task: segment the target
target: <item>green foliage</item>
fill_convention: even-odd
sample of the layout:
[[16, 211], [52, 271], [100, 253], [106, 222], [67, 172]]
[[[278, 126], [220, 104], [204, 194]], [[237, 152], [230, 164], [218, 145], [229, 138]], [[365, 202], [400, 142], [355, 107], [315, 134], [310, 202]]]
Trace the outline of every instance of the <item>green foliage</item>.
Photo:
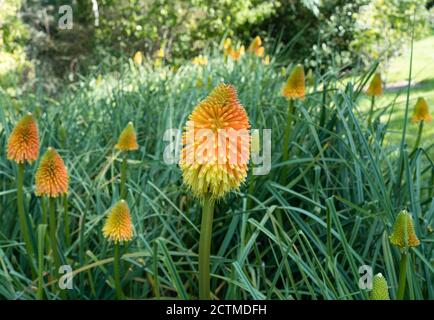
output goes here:
[[122, 1], [103, 0], [100, 7], [101, 23], [101, 27], [97, 31], [97, 41], [104, 46], [108, 46], [117, 52], [125, 50], [130, 54], [134, 54], [134, 50], [142, 50], [149, 56], [162, 47], [169, 54], [166, 58], [170, 59], [190, 57], [205, 48], [214, 41], [219, 41], [225, 33], [233, 34], [242, 26], [248, 26], [255, 25], [271, 15], [276, 5], [271, 2], [267, 2], [256, 0], [239, 1], [235, 0], [215, 1], [205, 0], [182, 0], [178, 1], [164, 0], [148, 0]]
[[365, 64], [374, 59], [389, 59], [400, 54], [400, 49], [408, 42], [411, 37], [411, 33], [414, 15], [414, 29], [415, 39], [419, 39], [421, 36], [429, 34], [429, 13], [425, 6], [424, 1], [416, 0], [372, 0], [357, 13], [357, 22], [354, 31], [354, 39], [351, 43], [350, 47]]
[[[95, 26], [95, 18], [91, 1], [71, 1], [52, 0], [36, 1], [6, 0], [0, 18], [3, 22], [1, 31], [2, 51], [8, 53], [1, 68], [16, 71], [2, 73], [0, 83], [14, 83], [33, 78], [35, 71], [32, 65], [21, 66], [21, 61], [30, 60], [36, 67], [37, 79], [43, 79], [46, 91], [55, 92], [62, 80], [76, 81], [78, 74], [86, 74], [91, 66], [108, 56], [118, 58], [126, 55], [131, 56], [138, 50], [142, 51], [149, 60], [155, 58], [160, 49], [164, 49], [164, 61], [176, 65], [181, 64], [184, 60], [219, 47], [223, 38], [228, 36], [247, 45], [255, 35], [259, 35], [264, 39], [266, 52], [274, 55], [283, 66], [296, 61], [324, 72], [341, 68], [347, 69], [361, 65], [367, 66], [372, 58], [388, 58], [398, 53], [409, 37], [409, 27], [413, 9], [417, 9], [415, 35], [422, 36], [429, 25], [428, 12], [421, 0], [358, 0], [354, 1], [334, 0], [306, 0], [302, 1], [286, 0], [265, 1], [259, 0], [176, 0], [97, 0], [99, 11], [99, 26]], [[72, 5], [74, 19], [73, 30], [60, 30], [57, 25], [60, 15], [58, 10], [61, 5]]]
[[23, 82], [33, 79], [34, 75], [33, 65], [27, 60], [25, 52], [25, 45], [29, 37], [29, 33], [27, 27], [22, 21], [19, 16], [19, 12], [21, 5], [21, 0], [6, 0], [1, 3], [0, 18], [0, 86], [12, 95], [20, 94]]
[[[390, 286], [390, 297], [395, 300], [400, 252], [389, 244], [388, 236], [397, 214], [404, 207], [414, 215], [415, 229], [422, 244], [409, 253], [408, 289], [406, 299], [434, 299], [433, 249], [434, 167], [429, 151], [433, 148], [432, 141], [425, 141], [422, 149], [410, 154], [411, 147], [401, 143], [387, 144], [385, 138], [392, 133], [387, 122], [379, 123], [376, 115], [373, 128], [366, 127], [366, 113], [358, 107], [362, 88], [371, 74], [360, 75], [343, 87], [338, 74], [316, 75], [305, 100], [296, 104], [295, 123], [291, 134], [290, 159], [282, 163], [282, 139], [288, 102], [280, 95], [285, 78], [274, 64], [264, 65], [256, 58], [247, 55], [236, 63], [224, 61], [221, 56], [210, 58], [207, 66], [182, 65], [175, 73], [170, 67], [156, 68], [147, 64], [140, 67], [128, 64], [98, 66], [97, 73], [73, 84], [56, 101], [39, 93], [22, 99], [18, 109], [7, 96], [0, 94], [0, 149], [5, 150], [6, 140], [16, 120], [26, 111], [33, 111], [39, 121], [42, 151], [51, 146], [56, 147], [65, 160], [70, 176], [69, 208], [71, 244], [66, 241], [62, 214], [58, 215], [60, 226], [58, 230], [62, 258], [74, 269], [73, 290], [67, 292], [69, 298], [94, 299], [111, 299], [114, 295], [112, 272], [113, 247], [103, 238], [101, 230], [106, 212], [119, 198], [119, 170], [122, 158], [112, 150], [119, 134], [129, 121], [134, 121], [140, 150], [130, 153], [128, 163], [127, 200], [131, 208], [135, 234], [122, 261], [124, 294], [131, 299], [164, 298], [197, 298], [197, 256], [201, 208], [183, 185], [179, 166], [164, 164], [163, 153], [168, 143], [162, 139], [167, 128], [182, 129], [192, 108], [222, 81], [233, 84], [238, 89], [240, 102], [245, 106], [253, 129], [272, 129], [272, 170], [265, 176], [250, 176], [241, 190], [221, 201], [216, 211], [212, 244], [211, 284], [213, 295], [221, 299], [369, 299], [368, 293], [358, 287], [360, 265], [371, 265], [375, 273], [382, 272]], [[15, 166], [2, 155], [0, 161], [0, 297], [30, 299], [36, 296], [35, 283], [26, 264], [27, 254], [19, 239], [16, 213]], [[33, 195], [35, 165], [25, 167], [26, 209], [33, 222], [33, 238], [37, 239], [37, 226], [43, 224], [44, 202]], [[58, 299], [57, 292], [48, 282], [57, 276], [48, 251], [41, 259], [46, 298]], [[382, 107], [379, 113], [392, 116], [393, 102]], [[283, 165], [287, 167], [288, 176], [280, 184]]]

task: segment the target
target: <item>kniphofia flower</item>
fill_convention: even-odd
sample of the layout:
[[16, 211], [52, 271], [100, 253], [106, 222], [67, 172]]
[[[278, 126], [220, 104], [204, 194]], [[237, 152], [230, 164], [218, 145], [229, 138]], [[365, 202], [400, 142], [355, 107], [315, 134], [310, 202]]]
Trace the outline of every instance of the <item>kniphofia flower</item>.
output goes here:
[[208, 60], [207, 57], [205, 57], [201, 55], [196, 57], [195, 57], [192, 62], [195, 65], [206, 65], [208, 64]]
[[165, 51], [163, 47], [162, 47], [155, 52], [154, 53], [154, 57], [158, 59], [163, 59], [165, 56]]
[[137, 51], [134, 55], [133, 57], [133, 61], [138, 65], [141, 65], [143, 61], [143, 55], [141, 51]]
[[69, 179], [66, 167], [63, 160], [54, 148], [50, 147], [43, 156], [38, 167], [35, 180], [36, 186], [35, 192], [37, 196], [58, 197], [57, 196], [65, 194], [68, 192], [68, 183]]
[[230, 55], [233, 60], [239, 60], [245, 53], [245, 49], [244, 45], [242, 45], [236, 50], [235, 50], [231, 48], [229, 52]]
[[367, 90], [366, 94], [372, 96], [378, 96], [382, 95], [383, 91], [383, 89], [381, 75], [380, 73], [376, 73], [371, 81], [371, 82]]
[[387, 281], [386, 280], [381, 273], [379, 273], [374, 276], [372, 286], [371, 296], [371, 300], [390, 300]]
[[405, 210], [402, 210], [398, 215], [396, 219], [395, 223], [393, 227], [393, 231], [389, 238], [391, 243], [401, 248], [412, 247], [419, 246], [420, 242], [415, 232], [412, 216]]
[[121, 150], [122, 151], [130, 151], [137, 150], [138, 148], [136, 133], [132, 122], [129, 122], [128, 124], [123, 130], [120, 135], [117, 143], [114, 148]]
[[130, 211], [127, 203], [125, 200], [121, 200], [114, 205], [110, 210], [108, 214], [107, 218], [102, 231], [105, 238], [115, 242], [116, 243], [128, 241], [132, 239], [133, 235], [133, 229], [131, 220]]
[[26, 162], [31, 163], [38, 158], [39, 150], [39, 145], [38, 128], [36, 122], [33, 117], [31, 113], [28, 113], [17, 123], [10, 136], [8, 141], [7, 148], [7, 158], [14, 161], [18, 163], [22, 163]]
[[263, 64], [265, 65], [269, 65], [270, 63], [270, 55], [266, 55], [264, 59], [263, 60]]
[[184, 183], [191, 189], [194, 195], [200, 198], [207, 196], [214, 198], [220, 198], [233, 189], [237, 189], [246, 178], [250, 153], [249, 121], [243, 106], [239, 103], [235, 89], [232, 85], [220, 84], [210, 93], [208, 97], [198, 104], [189, 117], [183, 137], [183, 148], [181, 153], [180, 166], [182, 170]]
[[230, 55], [230, 53], [232, 50], [232, 42], [231, 38], [226, 38], [223, 45], [224, 56], [226, 57], [226, 56]]
[[302, 65], [298, 64], [292, 71], [286, 83], [283, 88], [282, 95], [289, 99], [304, 99], [305, 95], [305, 76], [304, 69]]
[[259, 57], [263, 57], [264, 53], [264, 49], [262, 46], [262, 41], [260, 37], [258, 36], [256, 36], [253, 40], [248, 49], [248, 52], [252, 53], [258, 56]]
[[413, 114], [411, 119], [412, 123], [416, 123], [422, 121], [428, 121], [428, 122], [432, 120], [432, 117], [429, 112], [429, 107], [427, 102], [423, 97], [419, 97], [416, 104], [414, 108]]

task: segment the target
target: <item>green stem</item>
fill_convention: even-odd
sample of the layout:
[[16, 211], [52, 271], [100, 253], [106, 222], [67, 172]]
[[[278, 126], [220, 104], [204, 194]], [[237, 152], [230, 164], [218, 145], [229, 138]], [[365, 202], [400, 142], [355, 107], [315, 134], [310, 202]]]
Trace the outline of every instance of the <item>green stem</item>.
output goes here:
[[27, 250], [29, 261], [32, 271], [32, 273], [36, 271], [35, 267], [33, 263], [34, 251], [32, 244], [30, 240], [30, 233], [29, 233], [27, 221], [25, 213], [24, 204], [24, 193], [23, 188], [24, 174], [25, 168], [23, 163], [18, 164], [17, 187], [17, 204], [20, 226], [22, 239], [23, 239]]
[[58, 243], [56, 234], [57, 226], [55, 213], [56, 199], [50, 196], [49, 201], [49, 230], [51, 245], [55, 267], [56, 267], [56, 274], [61, 266], [58, 248]]
[[65, 234], [66, 242], [69, 248], [71, 246], [70, 227], [69, 217], [68, 212], [68, 201], [67, 194], [65, 194], [63, 198], [63, 216], [64, 222]]
[[419, 147], [422, 135], [424, 123], [424, 120], [423, 120], [421, 121], [420, 121], [417, 137], [414, 147], [413, 153], [414, 152], [419, 148]]
[[284, 132], [283, 143], [283, 161], [287, 161], [289, 158], [289, 143], [292, 126], [294, 110], [294, 100], [290, 98], [289, 102], [287, 118], [287, 122], [286, 127]]
[[[289, 160], [289, 146], [292, 127], [293, 118], [295, 110], [294, 104], [294, 100], [290, 99], [289, 101], [286, 127], [284, 132], [283, 141], [283, 145], [282, 152], [283, 162], [285, 162]], [[280, 180], [282, 184], [286, 182], [287, 181], [288, 167], [286, 164], [283, 168], [283, 170], [282, 175]]]
[[212, 229], [214, 210], [214, 200], [210, 196], [206, 196], [203, 206], [201, 227], [199, 247], [199, 298], [202, 300], [210, 300], [210, 254], [212, 234]]
[[153, 286], [155, 298], [158, 300], [160, 300], [159, 284], [158, 271], [158, 246], [156, 242], [154, 242], [153, 249], [153, 271], [154, 275], [153, 282]]
[[127, 166], [127, 159], [126, 155], [125, 155], [122, 162], [121, 171], [121, 180], [120, 191], [120, 195], [121, 199], [125, 199], [126, 195], [126, 184]]
[[120, 269], [120, 257], [121, 259], [120, 250], [120, 246], [119, 242], [116, 242], [114, 248], [114, 275], [115, 283], [116, 297], [118, 300], [122, 300], [124, 296], [122, 290], [121, 284]]
[[374, 112], [375, 100], [375, 96], [373, 95], [371, 99], [371, 105], [368, 118], [368, 127], [371, 127], [372, 123], [373, 116]]
[[408, 254], [406, 251], [402, 253], [400, 264], [399, 279], [398, 283], [397, 300], [403, 300], [404, 298], [405, 289], [406, 285], [406, 275], [408, 258]]
[[46, 225], [39, 225], [38, 230], [38, 235], [37, 240], [38, 238], [38, 280], [37, 299], [41, 301], [44, 297], [44, 283], [43, 279], [44, 261], [44, 248], [46, 237]]
[[[255, 185], [256, 185], [255, 181], [255, 177], [253, 174], [253, 166], [252, 164], [250, 168], [251, 174], [249, 182], [248, 194], [251, 195], [255, 194], [254, 193]], [[253, 201], [250, 196], [249, 198], [248, 196], [247, 203], [247, 210], [251, 209], [253, 206]]]

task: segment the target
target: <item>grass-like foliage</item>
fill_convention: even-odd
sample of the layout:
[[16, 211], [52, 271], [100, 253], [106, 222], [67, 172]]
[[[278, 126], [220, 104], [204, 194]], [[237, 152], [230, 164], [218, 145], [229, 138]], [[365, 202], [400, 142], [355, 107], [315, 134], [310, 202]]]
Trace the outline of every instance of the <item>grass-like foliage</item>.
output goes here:
[[[369, 299], [369, 290], [359, 289], [359, 268], [364, 265], [371, 266], [374, 274], [381, 272], [388, 283], [391, 299], [397, 298], [401, 250], [388, 242], [397, 214], [404, 208], [411, 213], [420, 245], [409, 249], [408, 256], [405, 299], [434, 299], [433, 272], [434, 165], [432, 155], [432, 137], [415, 150], [403, 140], [398, 143], [386, 143], [389, 132], [388, 121], [379, 122], [379, 117], [393, 114], [393, 104], [376, 112], [372, 124], [368, 125], [368, 112], [358, 107], [369, 80], [376, 70], [374, 65], [368, 73], [342, 79], [336, 74], [314, 75], [314, 81], [307, 87], [305, 100], [295, 101], [288, 160], [282, 162], [282, 140], [287, 120], [288, 102], [282, 95], [282, 87], [289, 74], [271, 62], [268, 66], [255, 56], [247, 54], [237, 61], [211, 56], [206, 65], [185, 64], [176, 70], [164, 66], [136, 65], [130, 62], [81, 80], [53, 100], [39, 92], [17, 101], [0, 92], [0, 299], [66, 298], [89, 299], [110, 299], [114, 297], [113, 246], [103, 236], [102, 229], [108, 211], [120, 198], [121, 166], [125, 158], [114, 147], [121, 132], [130, 120], [134, 123], [139, 150], [127, 153], [126, 200], [129, 204], [134, 231], [134, 238], [123, 247], [121, 281], [125, 298], [136, 299], [181, 298], [195, 300], [198, 296], [198, 246], [201, 211], [200, 205], [183, 184], [179, 165], [163, 162], [163, 151], [169, 143], [162, 138], [167, 128], [182, 129], [194, 106], [222, 81], [237, 88], [239, 99], [246, 109], [252, 128], [272, 130], [272, 170], [265, 176], [249, 176], [242, 188], [219, 201], [214, 216], [211, 255], [211, 299]], [[17, 165], [6, 159], [7, 140], [17, 120], [27, 112], [32, 112], [38, 123], [42, 153], [50, 146], [56, 149], [68, 168], [69, 188], [67, 197], [56, 197], [57, 235], [61, 265], [71, 265], [73, 272], [72, 290], [59, 290], [57, 273], [46, 228], [49, 205], [47, 199], [35, 197], [35, 172], [40, 160], [26, 167], [24, 182], [24, 202], [30, 239], [35, 249], [34, 256], [29, 256], [20, 235], [17, 210], [16, 185]]]

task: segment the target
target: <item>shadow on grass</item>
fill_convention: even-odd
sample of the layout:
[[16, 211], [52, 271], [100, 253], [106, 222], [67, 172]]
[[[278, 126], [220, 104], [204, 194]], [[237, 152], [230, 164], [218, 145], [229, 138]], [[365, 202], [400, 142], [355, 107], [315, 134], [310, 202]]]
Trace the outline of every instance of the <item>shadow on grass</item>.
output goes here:
[[[415, 90], [423, 92], [427, 92], [432, 91], [434, 90], [434, 78], [429, 78], [431, 79], [426, 79], [422, 81], [415, 83], [411, 86], [411, 90]], [[408, 90], [407, 89], [408, 83], [407, 81], [403, 81], [401, 82], [392, 84], [386, 87], [385, 91], [386, 95], [388, 93], [395, 93]]]

